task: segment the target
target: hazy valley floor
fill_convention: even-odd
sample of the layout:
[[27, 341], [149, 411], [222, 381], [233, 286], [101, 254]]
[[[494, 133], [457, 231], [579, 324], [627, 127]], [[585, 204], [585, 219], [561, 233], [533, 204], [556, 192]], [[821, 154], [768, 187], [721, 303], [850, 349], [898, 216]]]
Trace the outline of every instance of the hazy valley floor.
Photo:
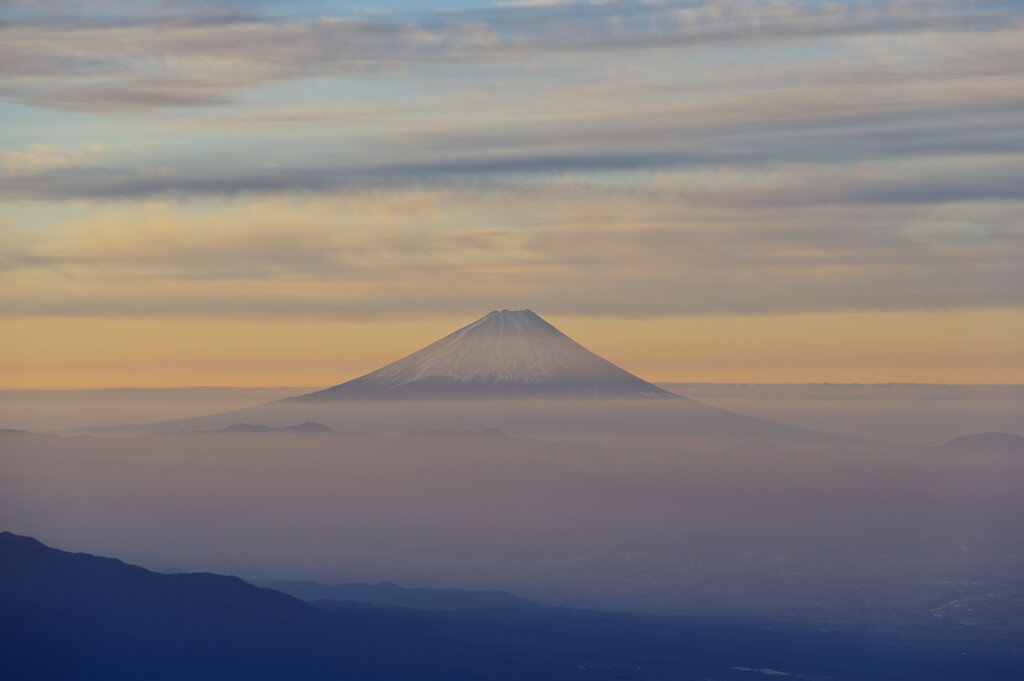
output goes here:
[[121, 438], [69, 437], [12, 432], [0, 434], [0, 464], [4, 471], [0, 511], [11, 529], [71, 548], [114, 554], [157, 568], [209, 569], [235, 574], [333, 582], [390, 580], [409, 585], [508, 589], [542, 602], [586, 607], [847, 621], [868, 616], [882, 622], [931, 617], [929, 610], [962, 596], [1014, 587], [1024, 574], [1024, 540], [1017, 521], [1024, 511], [1024, 459], [1012, 438], [1004, 452], [982, 438], [951, 449], [867, 453], [844, 448], [798, 453], [765, 444], [739, 445], [706, 455], [681, 448], [621, 448], [514, 438], [497, 433], [441, 433], [386, 437], [365, 434], [233, 428], [222, 432], [159, 434]]
[[[957, 386], [898, 384], [875, 385], [845, 384], [740, 384], [662, 383], [662, 387], [711, 405], [744, 414], [817, 430], [912, 445], [933, 446], [962, 434], [985, 432], [1011, 432], [1024, 435], [1024, 386]], [[81, 427], [152, 423], [238, 409], [313, 391], [314, 387], [284, 387], [250, 388], [211, 387], [196, 388], [53, 391], [43, 390], [0, 390], [0, 428], [51, 431]]]

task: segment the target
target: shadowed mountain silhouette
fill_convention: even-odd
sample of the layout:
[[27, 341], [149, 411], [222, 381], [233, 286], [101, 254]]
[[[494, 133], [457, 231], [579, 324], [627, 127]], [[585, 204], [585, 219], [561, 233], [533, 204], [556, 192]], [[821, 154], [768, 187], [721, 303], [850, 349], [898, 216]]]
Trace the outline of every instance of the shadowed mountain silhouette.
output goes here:
[[229, 433], [256, 433], [279, 434], [325, 434], [336, 433], [337, 431], [322, 424], [309, 421], [304, 423], [288, 426], [277, 427], [254, 424], [241, 423], [235, 424], [216, 432]]
[[618, 367], [588, 350], [528, 309], [494, 311], [428, 346], [369, 374], [320, 391], [290, 398], [283, 401], [324, 400], [435, 399], [585, 397], [597, 398], [644, 397], [672, 398], [677, 396]]
[[663, 617], [549, 608], [484, 608], [469, 610], [421, 611], [326, 601], [312, 604], [226, 576], [207, 574], [159, 574], [113, 559], [56, 550], [28, 537], [2, 532], [0, 544], [0, 678], [15, 681], [103, 681], [137, 679], [148, 681], [273, 681], [523, 681], [641, 681], [717, 679], [732, 681], [753, 678], [747, 670], [770, 670], [793, 679], [903, 681], [907, 679], [1012, 681], [1021, 678], [1022, 660], [1012, 641], [978, 644], [966, 631], [950, 635], [933, 626], [918, 635], [877, 634], [705, 617]]
[[[325, 681], [329, 679], [512, 679], [516, 676], [501, 669], [516, 666], [506, 656], [449, 640], [425, 624], [388, 613], [329, 613], [279, 592], [254, 586], [234, 577], [206, 574], [159, 574], [113, 559], [52, 549], [32, 538], [3, 532], [0, 542], [0, 678], [24, 681], [65, 679], [79, 681], [118, 679], [217, 681], [225, 679]], [[542, 678], [558, 678], [538, 670]]]
[[933, 449], [943, 452], [970, 453], [1002, 454], [1007, 455], [1024, 455], [1024, 437], [1015, 434], [991, 432], [959, 436]]

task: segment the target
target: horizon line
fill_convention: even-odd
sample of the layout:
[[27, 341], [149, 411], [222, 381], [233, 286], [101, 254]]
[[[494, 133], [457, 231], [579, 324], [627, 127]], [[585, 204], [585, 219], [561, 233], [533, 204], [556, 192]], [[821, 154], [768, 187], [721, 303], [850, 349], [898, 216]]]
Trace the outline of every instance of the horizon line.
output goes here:
[[[916, 381], [891, 381], [869, 382], [835, 381], [804, 381], [790, 382], [768, 381], [664, 381], [652, 380], [648, 382], [658, 386], [673, 385], [710, 386], [848, 386], [871, 387], [913, 387], [917, 386], [963, 388], [977, 387], [992, 388], [1024, 388], [1024, 383], [936, 383]], [[278, 385], [195, 385], [173, 386], [118, 386], [96, 387], [34, 388], [0, 387], [0, 393], [27, 392], [90, 392], [113, 391], [162, 391], [185, 390], [319, 390], [334, 384], [320, 386]]]

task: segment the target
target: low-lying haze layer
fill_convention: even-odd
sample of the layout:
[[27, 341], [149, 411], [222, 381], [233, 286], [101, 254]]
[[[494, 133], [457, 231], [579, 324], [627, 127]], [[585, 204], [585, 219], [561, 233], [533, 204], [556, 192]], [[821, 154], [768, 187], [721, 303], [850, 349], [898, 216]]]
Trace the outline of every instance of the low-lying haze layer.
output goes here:
[[[920, 446], [934, 446], [961, 434], [992, 431], [1024, 434], [1019, 425], [1024, 422], [1024, 386], [871, 385], [851, 384], [721, 384], [661, 383], [665, 389], [731, 411], [816, 430]], [[228, 411], [314, 391], [316, 387], [281, 387], [273, 388], [196, 388], [157, 390], [47, 391], [0, 391], [0, 427], [40, 431], [125, 424], [145, 424]], [[351, 423], [349, 427], [371, 429], [372, 423]], [[384, 433], [391, 427], [383, 421]]]
[[0, 511], [10, 529], [75, 549], [85, 548], [164, 568], [208, 569], [257, 577], [313, 578], [327, 583], [392, 580], [406, 585], [506, 589], [543, 602], [644, 610], [721, 612], [830, 619], [852, 616], [870, 597], [874, 616], [926, 617], [927, 603], [984, 585], [1009, 586], [1019, 581], [1023, 545], [1018, 520], [1024, 511], [1024, 438], [972, 438], [941, 450], [860, 451], [838, 447], [796, 454], [768, 444], [742, 444], [704, 455], [687, 449], [685, 440], [672, 449], [615, 448], [512, 438], [496, 433], [440, 433], [390, 437], [333, 433], [309, 426], [284, 432], [242, 426], [215, 433], [181, 433], [108, 439], [0, 432], [0, 465], [4, 469]]

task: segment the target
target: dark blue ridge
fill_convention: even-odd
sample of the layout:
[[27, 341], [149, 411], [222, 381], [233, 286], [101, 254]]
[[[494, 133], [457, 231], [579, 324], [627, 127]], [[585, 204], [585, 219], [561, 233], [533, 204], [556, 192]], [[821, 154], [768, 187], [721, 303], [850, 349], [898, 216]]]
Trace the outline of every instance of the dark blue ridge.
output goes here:
[[15, 681], [109, 681], [114, 680], [189, 681], [329, 681], [600, 681], [729, 680], [762, 678], [766, 669], [794, 680], [954, 681], [968, 678], [1001, 681], [1024, 679], [1024, 661], [1018, 641], [975, 640], [968, 629], [933, 627], [903, 635], [852, 630], [830, 631], [764, 622], [692, 617], [660, 617], [549, 608], [486, 607], [467, 610], [426, 611], [330, 600], [313, 604], [230, 577], [210, 574], [158, 574], [117, 560], [55, 550], [31, 538], [0, 532], [0, 679]]

